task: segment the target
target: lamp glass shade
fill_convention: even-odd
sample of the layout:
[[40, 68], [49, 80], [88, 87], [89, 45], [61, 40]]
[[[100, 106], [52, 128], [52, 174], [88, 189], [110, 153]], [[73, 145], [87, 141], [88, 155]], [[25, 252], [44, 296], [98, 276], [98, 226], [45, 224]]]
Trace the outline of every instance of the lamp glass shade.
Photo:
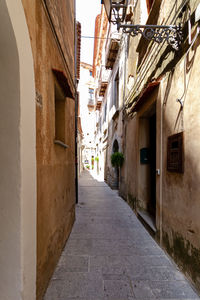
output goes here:
[[[125, 16], [126, 10], [126, 8], [128, 0], [102, 0], [102, 1], [104, 5], [107, 16], [109, 21], [113, 22], [113, 9], [115, 9], [121, 17], [121, 21], [123, 21]], [[123, 5], [126, 7], [115, 7], [115, 5]]]

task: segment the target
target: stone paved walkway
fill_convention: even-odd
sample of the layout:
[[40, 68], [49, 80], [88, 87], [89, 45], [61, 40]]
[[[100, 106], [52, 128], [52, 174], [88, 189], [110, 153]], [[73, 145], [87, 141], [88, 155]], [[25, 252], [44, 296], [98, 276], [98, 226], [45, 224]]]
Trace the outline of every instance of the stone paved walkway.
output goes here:
[[118, 196], [116, 191], [111, 190], [106, 184], [93, 179], [89, 172], [85, 171], [80, 179], [79, 190], [79, 204], [77, 205], [76, 220], [73, 230], [67, 243], [51, 281], [44, 300], [67, 300], [71, 299], [88, 300], [103, 300], [159, 299], [172, 299], [176, 300], [185, 299], [200, 299], [185, 278], [147, 232], [138, 220], [127, 204]]

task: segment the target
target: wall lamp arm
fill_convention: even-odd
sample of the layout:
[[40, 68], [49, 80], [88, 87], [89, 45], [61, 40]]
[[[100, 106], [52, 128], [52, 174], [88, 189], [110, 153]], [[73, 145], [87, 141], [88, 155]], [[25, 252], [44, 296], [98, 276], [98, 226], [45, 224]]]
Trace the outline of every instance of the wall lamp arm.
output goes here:
[[179, 50], [181, 42], [182, 42], [183, 38], [182, 29], [181, 25], [141, 25], [125, 24], [117, 23], [117, 29], [120, 30], [121, 28], [123, 33], [129, 34], [134, 37], [140, 34], [146, 39], [150, 41], [151, 40], [152, 40], [158, 43], [163, 43], [161, 42], [166, 41], [171, 47], [177, 51]]

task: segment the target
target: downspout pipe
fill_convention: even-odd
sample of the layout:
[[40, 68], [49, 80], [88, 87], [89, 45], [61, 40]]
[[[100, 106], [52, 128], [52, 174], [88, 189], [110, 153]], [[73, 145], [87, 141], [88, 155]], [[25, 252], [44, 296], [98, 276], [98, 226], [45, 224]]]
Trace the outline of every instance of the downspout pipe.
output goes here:
[[77, 146], [78, 140], [78, 130], [77, 126], [78, 114], [78, 102], [77, 83], [77, 33], [76, 14], [76, 0], [74, 0], [74, 76], [75, 84], [74, 82], [75, 90], [75, 192], [76, 204], [78, 204], [78, 144]]

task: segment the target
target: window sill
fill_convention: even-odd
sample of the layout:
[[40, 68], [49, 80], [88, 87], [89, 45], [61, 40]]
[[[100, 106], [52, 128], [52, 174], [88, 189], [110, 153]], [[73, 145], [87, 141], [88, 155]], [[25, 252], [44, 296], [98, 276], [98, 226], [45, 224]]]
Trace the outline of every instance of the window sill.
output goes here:
[[67, 148], [69, 148], [69, 146], [61, 141], [59, 140], [54, 140], [54, 144], [58, 145], [66, 149]]

